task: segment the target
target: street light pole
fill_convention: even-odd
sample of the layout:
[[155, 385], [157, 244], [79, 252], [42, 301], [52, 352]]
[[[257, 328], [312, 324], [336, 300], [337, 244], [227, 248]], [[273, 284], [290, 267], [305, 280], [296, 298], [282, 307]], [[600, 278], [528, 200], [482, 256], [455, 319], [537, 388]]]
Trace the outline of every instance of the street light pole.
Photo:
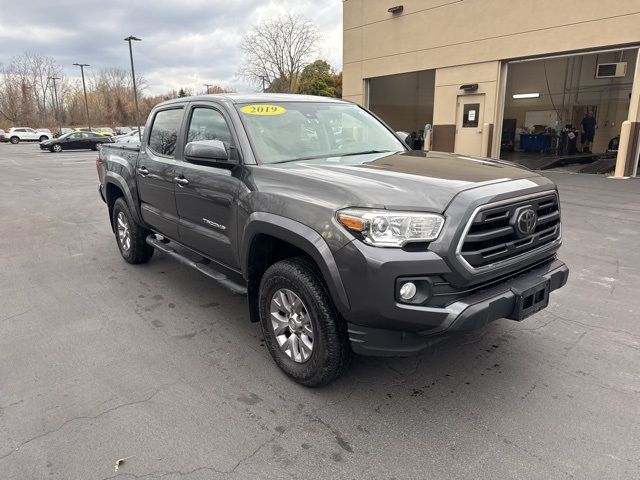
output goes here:
[[[62, 78], [60, 77], [48, 77], [48, 80], [52, 80], [53, 84], [54, 101], [54, 105], [55, 115], [56, 120], [60, 121], [59, 106], [57, 93], [56, 80], [60, 80]], [[61, 121], [59, 127], [61, 132]]]
[[89, 130], [91, 130], [90, 119], [88, 105], [86, 88], [84, 72], [84, 67], [87, 67], [91, 65], [87, 64], [74, 63], [73, 65], [81, 67], [81, 71], [83, 87], [85, 103], [86, 114], [87, 118], [87, 122]]
[[129, 45], [130, 60], [133, 84], [134, 101], [136, 113], [136, 122], [138, 129], [138, 134], [140, 142], [142, 142], [140, 120], [138, 102], [136, 81], [132, 48], [131, 41], [141, 41], [141, 39], [137, 37], [133, 36], [126, 37], [123, 41], [127, 41]]
[[206, 83], [202, 85], [206, 87], [206, 94], [209, 94], [209, 88], [214, 85], [212, 84], [208, 84]]
[[261, 76], [262, 84], [262, 92], [265, 93], [266, 89], [266, 82], [268, 78], [265, 76]]

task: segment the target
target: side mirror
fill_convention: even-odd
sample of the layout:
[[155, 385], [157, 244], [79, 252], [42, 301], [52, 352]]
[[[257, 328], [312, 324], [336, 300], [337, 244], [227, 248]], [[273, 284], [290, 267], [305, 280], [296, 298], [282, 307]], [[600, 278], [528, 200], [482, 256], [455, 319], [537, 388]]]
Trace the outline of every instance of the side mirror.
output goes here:
[[406, 132], [400, 131], [396, 131], [396, 136], [400, 139], [405, 143], [407, 143], [407, 138], [408, 138], [410, 134]]
[[197, 141], [189, 142], [185, 147], [184, 155], [185, 161], [193, 163], [212, 163], [229, 162], [229, 154], [223, 142], [219, 140], [199, 140]]

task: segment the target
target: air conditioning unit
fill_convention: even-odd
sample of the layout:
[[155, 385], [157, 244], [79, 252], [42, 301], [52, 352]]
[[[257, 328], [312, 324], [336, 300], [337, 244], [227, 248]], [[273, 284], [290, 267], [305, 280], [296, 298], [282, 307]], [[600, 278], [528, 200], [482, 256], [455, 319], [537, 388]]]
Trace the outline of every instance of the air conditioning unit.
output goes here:
[[597, 64], [596, 67], [595, 78], [609, 78], [624, 77], [626, 74], [627, 62], [617, 62], [615, 63], [605, 63]]

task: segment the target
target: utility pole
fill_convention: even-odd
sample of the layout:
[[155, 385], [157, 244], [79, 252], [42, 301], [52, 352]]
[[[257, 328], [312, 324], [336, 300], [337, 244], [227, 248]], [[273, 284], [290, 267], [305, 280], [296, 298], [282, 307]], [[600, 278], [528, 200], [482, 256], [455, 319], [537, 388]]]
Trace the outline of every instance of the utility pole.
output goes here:
[[54, 115], [56, 120], [58, 120], [60, 132], [61, 132], [61, 125], [59, 107], [57, 92], [56, 81], [61, 79], [61, 77], [48, 77], [48, 80], [51, 80], [53, 83], [54, 105]]
[[87, 67], [91, 65], [87, 64], [74, 63], [73, 65], [78, 66], [81, 68], [82, 81], [83, 85], [84, 96], [86, 113], [87, 118], [87, 122], [89, 130], [91, 130], [90, 119], [89, 113], [87, 96], [85, 80], [84, 71], [84, 67]]
[[127, 41], [129, 45], [130, 60], [133, 84], [134, 101], [136, 113], [136, 122], [138, 129], [138, 134], [140, 142], [142, 142], [142, 136], [141, 131], [139, 111], [137, 94], [137, 90], [135, 73], [133, 56], [132, 51], [132, 41], [141, 41], [141, 39], [137, 37], [133, 36], [126, 37], [123, 41]]
[[206, 87], [206, 94], [209, 94], [210, 91], [209, 90], [212, 85], [213, 87], [213, 84], [208, 84], [206, 83], [202, 85]]

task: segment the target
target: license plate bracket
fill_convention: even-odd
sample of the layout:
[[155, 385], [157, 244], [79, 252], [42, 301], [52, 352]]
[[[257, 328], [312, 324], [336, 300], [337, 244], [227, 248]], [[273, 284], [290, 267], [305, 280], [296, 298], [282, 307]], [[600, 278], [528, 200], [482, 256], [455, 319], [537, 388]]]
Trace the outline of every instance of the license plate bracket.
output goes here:
[[550, 283], [548, 279], [541, 279], [540, 283], [536, 284], [535, 286], [524, 289], [513, 287], [512, 290], [515, 296], [515, 304], [513, 312], [508, 318], [513, 320], [520, 321], [537, 312], [547, 307], [549, 302], [549, 291]]

